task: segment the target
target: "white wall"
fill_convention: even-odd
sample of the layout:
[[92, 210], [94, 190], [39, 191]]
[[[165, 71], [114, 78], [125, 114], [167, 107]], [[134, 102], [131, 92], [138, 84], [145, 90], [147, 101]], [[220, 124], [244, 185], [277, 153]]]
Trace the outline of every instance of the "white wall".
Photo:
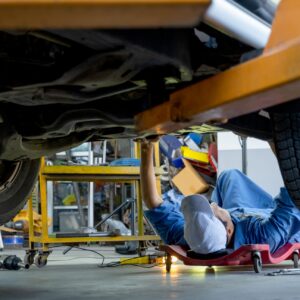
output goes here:
[[[268, 143], [263, 141], [252, 138], [247, 138], [247, 144], [248, 176], [256, 183], [273, 196], [277, 195], [280, 187], [284, 185], [276, 157], [275, 156], [270, 148]], [[238, 169], [242, 171], [242, 154], [241, 147], [238, 136], [230, 132], [220, 132], [218, 135], [218, 158], [219, 162], [218, 165], [219, 173], [225, 170], [233, 168]]]

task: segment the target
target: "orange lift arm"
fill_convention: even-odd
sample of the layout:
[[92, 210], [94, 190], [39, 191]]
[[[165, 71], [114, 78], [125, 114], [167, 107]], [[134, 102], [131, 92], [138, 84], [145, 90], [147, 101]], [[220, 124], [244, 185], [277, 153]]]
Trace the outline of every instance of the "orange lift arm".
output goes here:
[[61, 28], [65, 29], [76, 28], [100, 28], [104, 29], [125, 28], [176, 27], [192, 26], [198, 23], [201, 19], [206, 9], [210, 5], [210, 0], [0, 0], [0, 29], [16, 29], [25, 30], [32, 29]]
[[300, 0], [283, 0], [278, 9], [274, 22], [269, 42], [262, 56], [239, 65], [210, 78], [175, 92], [170, 95], [169, 101], [136, 115], [136, 128], [139, 133], [163, 134], [206, 122], [218, 120], [220, 121], [252, 112], [295, 99], [300, 97]]

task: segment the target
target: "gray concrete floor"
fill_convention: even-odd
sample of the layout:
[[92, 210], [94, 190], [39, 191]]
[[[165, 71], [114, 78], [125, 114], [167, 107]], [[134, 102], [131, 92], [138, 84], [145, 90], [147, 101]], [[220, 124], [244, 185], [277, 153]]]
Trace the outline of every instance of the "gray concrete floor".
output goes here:
[[[118, 299], [141, 299], [145, 300], [156, 299], [203, 299], [207, 300], [214, 299], [234, 299], [238, 300], [259, 299], [277, 300], [286, 299], [291, 300], [300, 298], [300, 276], [284, 276], [270, 277], [263, 274], [255, 274], [251, 267], [233, 267], [229, 268], [221, 267], [214, 268], [213, 270], [202, 267], [192, 267], [184, 266], [179, 262], [173, 265], [171, 274], [166, 274], [164, 267], [157, 267], [146, 269], [134, 266], [126, 266], [111, 268], [99, 268], [100, 259], [94, 254], [77, 250], [73, 250], [66, 255], [62, 255], [62, 249], [56, 249], [49, 258], [48, 265], [40, 270], [34, 266], [30, 270], [12, 271], [0, 271], [0, 299], [8, 300], [13, 299], [109, 299], [113, 300]], [[113, 252], [113, 248], [96, 248], [107, 258], [106, 262], [118, 260], [118, 256]], [[265, 272], [292, 266], [289, 264], [285, 264], [280, 266], [263, 268]], [[11, 253], [23, 256], [24, 251], [5, 251], [2, 253]]]

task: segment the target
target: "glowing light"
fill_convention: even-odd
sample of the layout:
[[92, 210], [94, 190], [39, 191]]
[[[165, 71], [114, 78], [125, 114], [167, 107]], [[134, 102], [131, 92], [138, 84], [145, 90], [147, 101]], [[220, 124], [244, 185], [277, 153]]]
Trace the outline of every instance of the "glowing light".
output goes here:
[[175, 256], [172, 256], [171, 259], [172, 263], [176, 263], [178, 260], [179, 259]]
[[[171, 256], [171, 259], [172, 263], [176, 263], [178, 260], [179, 259], [175, 256]], [[162, 263], [165, 264], [166, 262], [166, 258], [165, 257], [162, 259]]]

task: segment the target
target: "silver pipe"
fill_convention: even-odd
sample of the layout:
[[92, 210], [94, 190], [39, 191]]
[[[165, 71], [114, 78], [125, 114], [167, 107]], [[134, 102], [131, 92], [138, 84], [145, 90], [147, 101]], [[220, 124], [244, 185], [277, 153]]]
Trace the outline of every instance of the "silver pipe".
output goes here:
[[[88, 228], [94, 228], [94, 182], [89, 182], [88, 189]], [[90, 165], [94, 165], [94, 155], [91, 141], [89, 144], [88, 155], [88, 164]]]
[[265, 47], [268, 41], [271, 31], [271, 26], [270, 26], [262, 20], [257, 17], [253, 14], [245, 9], [241, 6], [234, 2], [226, 0], [212, 0], [212, 2], [205, 14], [203, 21], [207, 24], [228, 35], [246, 44], [258, 49], [261, 49]]
[[[83, 207], [82, 209], [80, 198], [80, 192], [78, 182], [72, 182], [73, 190], [75, 197], [78, 208], [79, 215], [79, 219], [81, 228], [85, 227], [84, 214]], [[71, 150], [67, 150], [66, 152], [66, 156], [69, 162], [72, 162], [72, 154]]]

